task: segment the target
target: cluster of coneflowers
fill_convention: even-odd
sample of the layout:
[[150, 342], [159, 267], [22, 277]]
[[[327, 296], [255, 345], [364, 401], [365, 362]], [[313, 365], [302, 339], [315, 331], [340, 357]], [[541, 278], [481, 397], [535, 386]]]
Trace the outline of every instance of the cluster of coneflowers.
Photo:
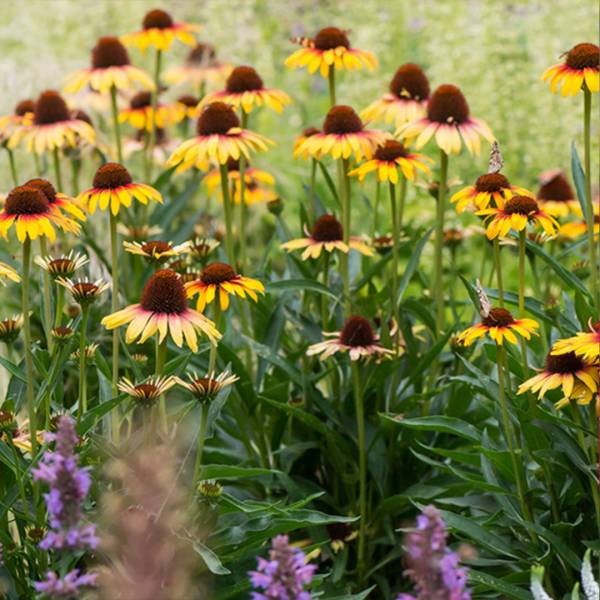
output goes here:
[[[92, 50], [91, 66], [69, 76], [64, 91], [76, 101], [109, 114], [113, 139], [107, 145], [86, 112], [72, 108], [58, 91], [44, 90], [36, 100], [21, 100], [12, 114], [0, 120], [0, 132], [10, 161], [13, 184], [0, 213], [0, 235], [15, 234], [22, 248], [19, 269], [0, 264], [0, 277], [21, 284], [22, 313], [0, 322], [0, 338], [10, 346], [23, 330], [29, 456], [37, 457], [41, 430], [50, 430], [56, 410], [73, 412], [79, 423], [89, 410], [86, 368], [102, 340], [100, 332], [88, 332], [90, 315], [110, 289], [111, 309], [103, 312], [102, 325], [112, 333], [110, 376], [113, 399], [127, 395], [142, 412], [145, 427], [166, 434], [172, 423], [166, 396], [177, 384], [202, 404], [194, 478], [199, 482], [209, 402], [239, 379], [237, 374], [218, 370], [218, 344], [229, 322], [223, 318], [233, 299], [258, 301], [265, 292], [264, 282], [248, 276], [248, 208], [265, 201], [276, 215], [280, 208], [272, 175], [250, 164], [255, 154], [268, 151], [273, 142], [252, 128], [253, 112], [266, 109], [280, 113], [292, 100], [284, 91], [267, 86], [254, 68], [220, 63], [212, 46], [196, 41], [197, 26], [175, 21], [166, 11], [152, 10], [144, 17], [142, 30], [121, 37], [101, 37]], [[354, 393], [359, 471], [356, 511], [358, 518], [357, 578], [363, 582], [367, 566], [368, 482], [363, 379], [359, 362], [398, 360], [404, 344], [399, 329], [400, 248], [409, 186], [430, 176], [437, 160], [434, 256], [429, 299], [435, 308], [437, 333], [440, 337], [448, 330], [443, 247], [461, 234], [446, 229], [450, 158], [464, 150], [478, 155], [483, 141], [496, 142], [489, 126], [472, 115], [464, 93], [454, 84], [442, 84], [433, 90], [421, 66], [405, 63], [393, 74], [388, 92], [361, 111], [338, 101], [337, 77], [342, 71], [376, 67], [374, 54], [352, 47], [347, 31], [327, 26], [313, 37], [296, 40], [300, 47], [284, 63], [291, 68], [304, 68], [328, 81], [330, 106], [319, 127], [307, 127], [296, 141], [292, 155], [311, 163], [304, 237], [286, 240], [281, 247], [290, 254], [300, 249], [302, 260], [318, 261], [322, 286], [327, 289], [334, 271], [342, 280], [341, 309], [322, 293], [320, 321], [323, 339], [307, 347], [307, 357], [339, 358], [344, 385]], [[503, 424], [524, 518], [530, 518], [518, 434], [506, 411], [507, 370], [504, 343], [521, 344], [523, 380], [517, 391], [542, 396], [560, 387], [564, 396], [556, 406], [589, 404], [597, 392], [600, 355], [600, 324], [554, 344], [540, 373], [532, 377], [526, 343], [540, 325], [527, 316], [525, 273], [529, 234], [539, 229], [546, 237], [587, 235], [592, 302], [599, 307], [597, 256], [598, 212], [592, 203], [590, 168], [590, 97], [598, 92], [598, 46], [579, 43], [543, 75], [565, 97], [582, 93], [584, 99], [585, 197], [581, 204], [560, 171], [545, 172], [537, 195], [507, 180], [497, 142], [493, 145], [488, 172], [450, 198], [459, 213], [469, 209], [482, 218], [494, 261], [497, 305], [491, 305], [485, 292], [479, 288], [481, 321], [459, 334], [455, 341], [466, 346], [487, 335], [495, 342]], [[41, 542], [41, 549], [94, 548], [93, 527], [81, 526], [82, 504], [89, 487], [89, 474], [77, 466], [74, 421], [64, 416], [54, 437], [58, 446], [31, 472], [52, 489], [46, 497], [50, 530]], [[177, 177], [188, 170], [203, 171], [205, 192], [221, 201], [224, 229], [219, 241], [209, 235], [175, 243], [160, 238], [161, 229], [148, 219], [165, 198], [149, 183], [159, 165]], [[412, 556], [409, 572], [423, 596], [429, 584], [422, 560], [436, 561], [436, 586], [445, 586], [458, 598], [469, 598], [456, 555], [446, 551], [443, 527], [436, 512], [425, 513], [409, 540]], [[75, 405], [61, 406], [48, 394], [40, 399], [36, 390], [42, 376], [34, 362], [31, 313], [41, 306], [45, 340], [50, 359], [58, 358], [66, 341], [76, 335], [78, 344], [73, 356], [80, 368]], [[274, 539], [270, 560], [262, 559], [251, 577], [257, 597], [311, 597], [303, 591], [315, 572], [283, 536]], [[358, 251], [367, 262], [376, 250], [391, 251], [388, 270], [391, 298], [375, 320], [360, 313], [359, 291], [348, 255]], [[365, 237], [358, 222], [352, 183], [366, 184], [372, 179], [376, 187], [372, 233], [377, 234], [383, 194], [389, 195], [390, 234]], [[83, 254], [77, 237], [95, 227], [107, 227], [110, 259], [101, 278], [83, 272], [97, 258]], [[519, 248], [518, 315], [507, 310], [502, 274], [502, 247], [513, 240]], [[314, 188], [318, 167], [329, 161], [337, 168], [338, 214], [322, 214]], [[170, 345], [198, 353], [208, 341], [207, 372], [165, 374]], [[94, 580], [72, 571], [58, 574], [51, 571], [37, 589], [51, 597]], [[155, 342], [154, 369], [147, 373], [147, 357], [138, 354], [140, 378], [123, 361], [123, 344]], [[123, 403], [114, 403], [105, 434], [116, 444], [130, 430], [131, 417]], [[138, 286], [135, 303], [125, 300], [123, 267], [130, 259], [145, 262], [152, 272], [143, 283], [137, 277], [142, 267], [129, 270]], [[191, 46], [185, 65], [163, 72], [164, 56], [176, 41]], [[38, 178], [20, 181], [13, 152], [24, 149], [32, 155]], [[154, 51], [154, 77], [131, 64], [128, 48]], [[173, 102], [162, 101], [163, 82], [187, 86], [190, 91]], [[82, 161], [90, 164], [104, 155], [89, 184], [79, 189]], [[37, 303], [32, 294], [32, 262], [42, 269], [41, 301]], [[296, 588], [277, 592], [281, 572], [293, 572]], [[237, 306], [241, 332], [250, 335], [246, 306]], [[124, 161], [140, 159], [143, 177], [134, 178]], [[74, 320], [67, 320], [65, 293], [79, 307]], [[72, 170], [73, 191], [67, 195], [62, 174], [68, 164]], [[121, 136], [125, 124], [136, 130], [131, 141]], [[50, 180], [42, 176], [42, 162], [52, 164]], [[39, 514], [39, 485], [34, 485], [34, 510]], [[174, 143], [168, 136], [174, 127], [184, 140]], [[435, 160], [420, 152], [435, 145]], [[61, 500], [68, 483], [71, 505]], [[254, 369], [252, 357], [245, 364]]]

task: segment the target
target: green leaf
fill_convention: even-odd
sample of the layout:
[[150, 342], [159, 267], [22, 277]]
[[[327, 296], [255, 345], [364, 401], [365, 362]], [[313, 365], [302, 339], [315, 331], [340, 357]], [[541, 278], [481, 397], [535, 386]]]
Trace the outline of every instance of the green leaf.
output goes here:
[[397, 420], [388, 416], [382, 415], [382, 419], [399, 426], [405, 427], [422, 431], [435, 431], [443, 433], [450, 433], [470, 440], [476, 442], [480, 442], [480, 435], [476, 429], [470, 424], [455, 417], [439, 416], [431, 416]]
[[340, 300], [339, 296], [331, 292], [329, 288], [318, 282], [313, 280], [303, 279], [290, 279], [268, 283], [265, 290], [269, 293], [283, 292], [292, 290], [311, 291], [328, 296], [337, 302], [341, 301]]
[[228, 479], [247, 478], [268, 475], [273, 475], [278, 473], [278, 471], [264, 468], [245, 467], [229, 465], [220, 465], [215, 464], [211, 465], [202, 465], [200, 475], [202, 479], [215, 479], [219, 480]]
[[412, 252], [411, 257], [407, 265], [399, 284], [398, 293], [398, 298], [397, 306], [401, 305], [400, 304], [412, 277], [418, 265], [422, 251], [430, 236], [434, 228], [430, 228], [419, 241]]
[[327, 186], [338, 207], [340, 206], [340, 202], [336, 187], [326, 167], [322, 162], [318, 161], [319, 167], [322, 173]]
[[502, 597], [506, 596], [510, 598], [514, 598], [520, 600], [531, 600], [531, 596], [529, 592], [503, 580], [488, 574], [471, 568], [469, 571], [469, 580], [471, 583], [478, 584], [488, 589], [494, 590], [501, 593]]
[[585, 195], [585, 176], [578, 154], [574, 140], [571, 145], [571, 167], [572, 177], [574, 182], [579, 203], [585, 220], [587, 221], [587, 207]]
[[13, 363], [0, 355], [0, 364], [6, 368], [11, 374], [20, 380], [26, 383], [27, 379], [24, 371], [17, 366]]
[[210, 572], [216, 575], [225, 575], [232, 574], [230, 570], [223, 566], [222, 562], [216, 554], [201, 542], [197, 541], [193, 545], [194, 550], [201, 556]]

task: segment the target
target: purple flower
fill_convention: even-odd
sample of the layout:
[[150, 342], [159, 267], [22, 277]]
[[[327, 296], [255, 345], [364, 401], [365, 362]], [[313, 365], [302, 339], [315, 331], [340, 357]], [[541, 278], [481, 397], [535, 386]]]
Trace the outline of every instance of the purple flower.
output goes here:
[[34, 479], [47, 482], [51, 490], [44, 496], [47, 505], [49, 524], [52, 529], [40, 543], [41, 548], [47, 550], [51, 549], [86, 548], [96, 549], [99, 541], [95, 534], [95, 525], [82, 525], [83, 512], [82, 508], [91, 484], [91, 480], [87, 469], [78, 467], [78, 458], [74, 451], [78, 440], [73, 419], [64, 415], [59, 421], [56, 434], [47, 434], [46, 439], [56, 441], [55, 451], [46, 451], [38, 468], [32, 470]]
[[405, 573], [412, 579], [416, 587], [417, 595], [401, 594], [395, 600], [470, 600], [471, 595], [466, 586], [467, 580], [467, 568], [459, 568], [459, 555], [447, 548], [447, 535], [446, 526], [437, 509], [428, 505], [417, 519], [415, 529], [405, 535], [406, 557], [407, 569]]
[[311, 600], [312, 595], [304, 590], [305, 585], [311, 582], [316, 569], [315, 565], [307, 564], [304, 553], [299, 549], [290, 546], [288, 536], [280, 535], [272, 539], [272, 547], [269, 553], [269, 560], [257, 556], [257, 570], [249, 573], [253, 587], [264, 590], [263, 592], [252, 592], [252, 600]]
[[77, 598], [80, 588], [82, 587], [95, 585], [97, 575], [93, 574], [89, 574], [79, 575], [79, 570], [75, 569], [66, 574], [63, 578], [59, 578], [57, 574], [51, 571], [47, 572], [46, 577], [44, 581], [34, 583], [34, 587], [37, 592], [48, 598], [65, 600], [69, 600]]

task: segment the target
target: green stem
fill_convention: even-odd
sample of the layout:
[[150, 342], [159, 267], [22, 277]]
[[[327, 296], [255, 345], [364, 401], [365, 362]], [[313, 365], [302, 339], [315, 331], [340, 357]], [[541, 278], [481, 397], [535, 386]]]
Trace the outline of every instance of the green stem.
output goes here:
[[87, 412], [87, 392], [86, 369], [86, 356], [85, 354], [87, 329], [90, 307], [85, 304], [82, 308], [82, 317], [80, 325], [79, 358], [79, 372], [78, 403], [77, 422], [79, 423], [84, 413]]
[[498, 298], [499, 306], [502, 307], [504, 306], [504, 295], [502, 273], [500, 247], [499, 240], [496, 236], [493, 241], [494, 256], [496, 276], [497, 278]]
[[[211, 345], [209, 357], [208, 372], [208, 377], [213, 377], [216, 365], [217, 353], [217, 342]], [[214, 320], [215, 326], [218, 330], [220, 328], [221, 316], [221, 310], [219, 297], [217, 296], [214, 300]]]
[[[328, 314], [327, 297], [325, 294], [321, 294], [321, 307], [322, 331], [328, 331]], [[324, 254], [323, 271], [323, 284], [325, 288], [328, 288], [330, 255], [330, 253], [325, 250]]]
[[81, 167], [81, 160], [77, 158], [73, 158], [70, 162], [71, 162], [71, 179], [72, 195], [76, 198], [79, 194], [79, 175]]
[[222, 164], [219, 166], [220, 170], [222, 196], [226, 230], [226, 237], [225, 242], [227, 258], [230, 265], [235, 269], [235, 255], [233, 242], [232, 214], [228, 180], [228, 175], [227, 164]]
[[[349, 248], [350, 230], [350, 204], [349, 183], [347, 173], [348, 163], [347, 159], [340, 158], [337, 163], [339, 195], [340, 193], [341, 203], [343, 237], [343, 241]], [[341, 253], [340, 266], [342, 273], [344, 301], [344, 308], [347, 317], [350, 311], [350, 292], [349, 269], [349, 252]]]
[[[518, 266], [519, 272], [519, 291], [518, 295], [519, 311], [519, 318], [525, 318], [525, 265], [526, 251], [525, 239], [526, 233], [524, 229], [519, 232], [519, 239], [518, 243], [519, 247], [519, 262]], [[521, 347], [522, 363], [523, 373], [522, 375], [524, 380], [528, 378], [529, 371], [528, 367], [527, 352], [525, 339], [521, 337], [520, 343]], [[533, 394], [529, 394], [530, 404], [532, 411], [536, 409], [537, 405]]]
[[[157, 378], [161, 378], [164, 373], [164, 369], [166, 361], [167, 351], [167, 341], [166, 337], [161, 343], [157, 335], [156, 342], [156, 350], [155, 369]], [[162, 429], [166, 432], [168, 425], [166, 403], [165, 395], [164, 394], [160, 396], [159, 402], [160, 416]]]
[[[242, 153], [239, 160], [240, 191], [239, 214], [239, 221], [240, 229], [238, 233], [239, 241], [239, 247], [240, 251], [239, 255], [239, 259], [241, 271], [243, 273], [245, 269], [246, 259], [246, 228], [247, 208], [245, 199], [246, 189], [245, 175], [246, 171], [246, 160]], [[241, 115], [241, 125], [242, 129], [247, 129], [248, 125], [248, 114], [242, 108]]]
[[[50, 276], [47, 270], [43, 269], [43, 288], [44, 304], [43, 308], [44, 316], [44, 323], [46, 338], [48, 352], [52, 354], [54, 343], [52, 336], [52, 318], [51, 295], [51, 287]], [[48, 251], [45, 236], [40, 236], [40, 252], [43, 257], [48, 256]]]
[[197, 449], [193, 481], [195, 486], [197, 485], [200, 474], [205, 441], [206, 430], [208, 411], [209, 405], [207, 401], [201, 405], [201, 422], [200, 424], [197, 442]]
[[9, 160], [11, 175], [13, 184], [15, 187], [18, 186], [18, 178], [13, 150], [7, 147], [7, 151]]
[[596, 250], [596, 246], [594, 240], [594, 214], [591, 190], [591, 144], [590, 140], [591, 124], [591, 111], [592, 95], [585, 84], [583, 88], [584, 96], [584, 165], [585, 175], [585, 195], [587, 218], [587, 229], [591, 274], [591, 286], [594, 303], [600, 307], [598, 276], [598, 267]]
[[445, 314], [443, 281], [443, 240], [446, 200], [447, 175], [448, 171], [448, 155], [442, 150], [440, 150], [440, 177], [437, 207], [435, 239], [434, 262], [433, 294], [436, 304], [436, 327], [439, 335], [444, 329]]
[[[110, 212], [109, 221], [111, 252], [111, 266], [112, 284], [111, 307], [111, 313], [117, 312], [119, 307], [119, 277], [117, 223], [117, 217]], [[113, 398], [118, 395], [119, 360], [120, 356], [119, 341], [119, 328], [114, 328], [112, 338], [112, 376], [111, 385]], [[119, 434], [119, 419], [118, 408], [116, 405], [111, 412], [112, 432], [113, 442], [118, 444]]]
[[31, 241], [28, 236], [23, 243], [23, 267], [22, 290], [22, 305], [24, 324], [23, 323], [24, 344], [26, 375], [26, 394], [32, 452], [32, 456], [35, 456], [37, 451], [37, 438], [36, 415], [34, 401], [34, 388], [33, 390], [34, 377], [30, 320], [29, 288], [30, 284], [31, 248]]
[[396, 318], [397, 314], [398, 282], [399, 256], [399, 238], [398, 213], [396, 199], [396, 185], [390, 181], [389, 186], [390, 206], [392, 221], [392, 236], [393, 240], [392, 253], [392, 289], [391, 298], [390, 317]]
[[374, 239], [379, 229], [379, 211], [381, 192], [381, 183], [377, 177], [375, 193], [375, 199], [373, 213], [373, 220], [372, 233], [371, 237]]
[[152, 92], [152, 112], [151, 110], [152, 119], [148, 149], [148, 167], [146, 181], [149, 183], [152, 176], [153, 161], [156, 142], [156, 116], [158, 101], [158, 97], [160, 86], [160, 75], [162, 60], [162, 50], [158, 49], [157, 48], [155, 58], [154, 81], [155, 88]]
[[336, 105], [336, 93], [335, 72], [335, 68], [332, 64], [329, 68], [328, 79], [329, 86], [330, 108]]
[[113, 121], [114, 133], [115, 144], [117, 157], [119, 163], [123, 163], [122, 145], [121, 138], [120, 126], [118, 118], [117, 93], [117, 88], [113, 85], [111, 88], [111, 105]]
[[351, 367], [352, 371], [352, 382], [354, 395], [356, 415], [359, 458], [359, 512], [360, 516], [358, 548], [358, 565], [359, 581], [362, 581], [364, 573], [365, 567], [366, 524], [367, 520], [367, 457], [364, 408], [363, 397], [361, 388], [360, 375], [356, 362], [352, 361]]
[[311, 168], [309, 190], [308, 216], [309, 226], [312, 226], [316, 218], [316, 203], [315, 186], [316, 178], [317, 160], [313, 158], [311, 160]]
[[53, 162], [55, 177], [56, 186], [59, 191], [63, 191], [62, 178], [60, 163], [59, 149], [56, 146], [53, 151]]
[[398, 205], [398, 231], [400, 237], [402, 232], [405, 205], [407, 186], [407, 179], [403, 176], [400, 181], [400, 185]]
[[65, 288], [61, 285], [57, 285], [56, 288], [57, 291], [56, 298], [55, 316], [54, 327], [58, 327], [61, 326], [64, 306], [64, 302]]
[[35, 169], [35, 170], [37, 177], [41, 177], [42, 175], [42, 168], [40, 159], [38, 154], [34, 150], [33, 154]]

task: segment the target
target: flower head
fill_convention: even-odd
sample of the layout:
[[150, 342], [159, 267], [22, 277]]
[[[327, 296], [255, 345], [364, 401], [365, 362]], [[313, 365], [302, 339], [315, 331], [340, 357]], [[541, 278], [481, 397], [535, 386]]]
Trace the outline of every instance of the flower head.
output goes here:
[[435, 135], [435, 140], [439, 148], [447, 154], [460, 154], [463, 141], [469, 153], [480, 154], [480, 136], [491, 142], [495, 139], [486, 123], [471, 116], [467, 101], [459, 88], [450, 84], [445, 84], [438, 87], [429, 99], [425, 116], [402, 125], [397, 131], [397, 135], [410, 140], [416, 137], [416, 146], [417, 150], [421, 148]]
[[102, 323], [109, 330], [129, 323], [126, 335], [127, 344], [139, 339], [139, 343], [143, 343], [157, 332], [161, 343], [169, 333], [175, 344], [181, 348], [184, 339], [193, 352], [198, 352], [197, 331], [204, 333], [213, 344], [221, 337], [213, 322], [198, 312], [188, 307], [185, 288], [180, 276], [172, 270], [164, 269], [154, 273], [144, 286], [140, 302], [103, 318]]
[[189, 83], [195, 88], [204, 86], [207, 84], [215, 84], [223, 82], [231, 70], [230, 65], [220, 62], [217, 58], [215, 49], [211, 44], [203, 43], [197, 43], [189, 52], [183, 65], [169, 69], [165, 74], [164, 79], [169, 83], [176, 85], [185, 83]]
[[323, 332], [324, 336], [331, 339], [311, 345], [306, 352], [310, 356], [319, 354], [322, 361], [338, 352], [348, 352], [351, 360], [358, 360], [364, 357], [368, 358], [377, 354], [393, 354], [392, 350], [385, 348], [379, 344], [379, 337], [375, 332], [369, 320], [361, 316], [351, 316], [345, 322], [341, 331], [333, 332]]
[[182, 112], [181, 105], [177, 103], [171, 104], [164, 104], [159, 102], [154, 109], [152, 102], [152, 94], [148, 91], [142, 91], [135, 94], [130, 100], [129, 107], [122, 109], [119, 113], [119, 122], [122, 123], [128, 122], [132, 127], [141, 132], [150, 132], [154, 128], [162, 130], [169, 125], [173, 125], [182, 120], [185, 116], [185, 111]]
[[21, 281], [21, 277], [13, 267], [5, 263], [0, 262], [0, 284], [5, 285], [7, 279], [17, 283]]
[[122, 242], [126, 251], [132, 254], [144, 257], [150, 264], [160, 265], [174, 257], [190, 252], [190, 243], [188, 242], [176, 245], [170, 242], [159, 240], [153, 240], [142, 242]]
[[177, 383], [191, 392], [196, 399], [202, 403], [210, 402], [215, 398], [220, 391], [238, 381], [239, 377], [228, 372], [224, 371], [217, 376], [213, 373], [208, 373], [203, 378], [195, 372], [187, 374], [188, 382], [178, 377], [175, 378]]
[[78, 201], [56, 190], [52, 183], [47, 180], [39, 178], [35, 178], [27, 181], [23, 186], [32, 187], [41, 191], [46, 197], [49, 203], [52, 208], [57, 208], [69, 214], [70, 217], [85, 221], [86, 217], [79, 205]]
[[120, 391], [125, 393], [135, 400], [135, 402], [146, 407], [151, 406], [167, 391], [177, 383], [173, 377], [152, 377], [141, 383], [132, 383], [129, 379], [125, 378], [121, 379], [117, 386]]
[[17, 338], [23, 326], [24, 320], [22, 313], [17, 315], [14, 315], [10, 318], [4, 319], [0, 321], [0, 341], [9, 344], [13, 343]]
[[[97, 343], [92, 343], [85, 346], [84, 351], [85, 358], [89, 362], [93, 360], [95, 356], [97, 350], [99, 346]], [[75, 362], [79, 361], [80, 355], [80, 349], [78, 348], [70, 354], [70, 359]]]
[[56, 258], [49, 256], [36, 256], [33, 261], [39, 266], [46, 271], [53, 277], [64, 277], [69, 278], [79, 269], [87, 264], [89, 260], [86, 256], [70, 251], [68, 255], [62, 255]]
[[362, 119], [366, 121], [381, 120], [399, 127], [403, 124], [425, 116], [427, 104], [430, 94], [430, 88], [428, 79], [420, 66], [412, 63], [408, 63], [399, 67], [395, 73], [389, 85], [389, 92], [371, 104], [360, 113]]
[[317, 567], [307, 563], [304, 553], [298, 548], [292, 547], [289, 543], [289, 538], [284, 535], [279, 535], [272, 539], [272, 546], [269, 552], [269, 561], [257, 556], [257, 570], [249, 573], [252, 586], [259, 591], [252, 592], [252, 600], [267, 600], [276, 598], [282, 600], [311, 600], [311, 594], [305, 591], [305, 586], [311, 582]]
[[347, 32], [336, 27], [324, 27], [312, 38], [301, 38], [294, 40], [302, 46], [285, 60], [285, 65], [290, 68], [302, 68], [307, 67], [309, 73], [314, 73], [318, 70], [323, 77], [328, 77], [330, 68], [337, 70], [348, 69], [346, 70], [360, 69], [364, 66], [373, 70], [377, 65], [377, 58], [370, 52], [351, 47]]
[[92, 215], [95, 211], [97, 206], [104, 211], [110, 207], [112, 215], [117, 215], [122, 205], [128, 209], [134, 198], [146, 206], [151, 199], [162, 204], [163, 200], [161, 194], [151, 186], [140, 183], [134, 183], [128, 170], [122, 164], [109, 162], [104, 164], [96, 171], [93, 181], [93, 187], [81, 193], [78, 198]]
[[80, 597], [83, 588], [96, 585], [97, 574], [80, 574], [79, 568], [69, 571], [62, 579], [57, 573], [50, 571], [46, 573], [46, 579], [42, 581], [34, 582], [34, 589], [44, 598], [60, 600], [74, 600]]
[[[262, 202], [268, 202], [275, 199], [277, 195], [273, 188], [275, 181], [274, 177], [266, 171], [252, 166], [246, 161], [244, 172], [245, 191], [244, 200], [246, 205], [250, 205]], [[236, 204], [241, 204], [241, 186], [240, 161], [232, 158], [227, 159], [227, 170], [228, 178], [232, 185], [233, 193], [232, 192], [233, 200]], [[213, 169], [203, 179], [209, 195], [213, 195], [217, 189], [222, 201], [221, 186], [221, 180], [220, 169]]]
[[83, 306], [86, 306], [96, 301], [104, 291], [110, 288], [110, 284], [99, 279], [94, 282], [84, 280], [72, 281], [71, 279], [60, 277], [56, 277], [56, 283], [66, 288], [71, 294], [75, 302]]
[[543, 81], [549, 81], [552, 93], [556, 93], [560, 87], [562, 96], [574, 96], [585, 86], [591, 93], [599, 93], [599, 68], [600, 50], [596, 44], [588, 43], [579, 43], [564, 54], [564, 61], [551, 66], [543, 73]]
[[544, 172], [540, 175], [539, 180], [540, 186], [538, 190], [537, 197], [539, 203], [546, 212], [554, 217], [565, 217], [572, 213], [581, 215], [581, 210], [579, 202], [571, 185], [563, 172], [558, 169], [553, 169]]
[[600, 321], [595, 323], [589, 323], [589, 332], [578, 332], [575, 336], [556, 341], [551, 351], [551, 355], [561, 355], [573, 352], [578, 356], [582, 357], [588, 361], [597, 362], [600, 358]]
[[458, 343], [468, 346], [472, 344], [476, 339], [483, 337], [487, 333], [497, 344], [502, 345], [505, 337], [510, 343], [517, 344], [516, 333], [529, 340], [533, 332], [540, 326], [537, 322], [531, 319], [525, 318], [515, 319], [509, 311], [503, 308], [497, 307], [491, 309], [488, 315], [482, 318], [481, 322], [477, 325], [471, 326], [459, 334], [456, 339]]
[[198, 295], [197, 310], [203, 312], [206, 306], [218, 298], [221, 310], [226, 310], [229, 306], [229, 295], [236, 295], [242, 298], [249, 297], [255, 302], [259, 301], [257, 293], [264, 294], [265, 290], [264, 286], [260, 281], [237, 274], [229, 264], [217, 262], [212, 262], [205, 266], [200, 275], [199, 279], [190, 282], [185, 285], [187, 296], [191, 298]]
[[196, 238], [190, 242], [189, 251], [191, 258], [197, 261], [203, 262], [209, 255], [213, 253], [220, 244], [218, 240], [210, 238]]
[[374, 253], [373, 249], [360, 237], [351, 237], [346, 245], [344, 241], [343, 226], [334, 215], [322, 215], [315, 222], [310, 230], [305, 226], [305, 233], [307, 237], [291, 240], [281, 245], [281, 247], [289, 252], [299, 249], [304, 249], [302, 256], [303, 261], [311, 258], [316, 259], [320, 256], [322, 251], [331, 252], [338, 250], [344, 253], [348, 253], [350, 249], [354, 249], [366, 256], [372, 256]]

